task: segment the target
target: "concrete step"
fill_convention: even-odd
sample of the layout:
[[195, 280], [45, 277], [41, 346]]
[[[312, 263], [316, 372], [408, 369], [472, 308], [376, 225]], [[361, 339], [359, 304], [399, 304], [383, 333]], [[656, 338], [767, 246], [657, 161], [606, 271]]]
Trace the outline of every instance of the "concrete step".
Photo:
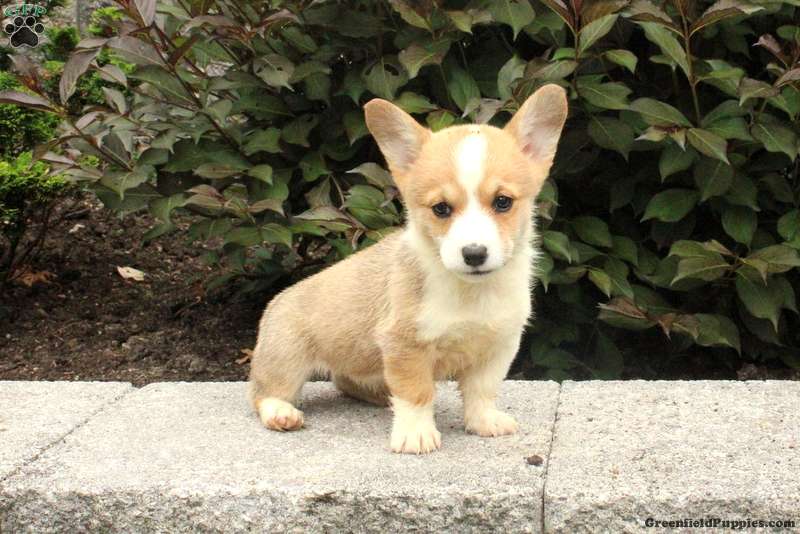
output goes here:
[[[646, 522], [717, 517], [724, 520], [800, 521], [800, 382], [567, 382], [508, 382], [503, 385], [499, 405], [519, 420], [521, 433], [496, 439], [463, 434], [460, 400], [453, 384], [440, 384], [436, 418], [444, 442], [441, 450], [426, 456], [395, 455], [388, 451], [391, 411], [344, 398], [328, 383], [309, 383], [302, 394], [307, 428], [290, 434], [265, 431], [246, 403], [244, 383], [158, 383], [134, 390], [129, 384], [0, 382], [0, 532], [490, 532], [634, 532], [646, 530]], [[787, 525], [773, 525], [773, 531], [789, 531]]]

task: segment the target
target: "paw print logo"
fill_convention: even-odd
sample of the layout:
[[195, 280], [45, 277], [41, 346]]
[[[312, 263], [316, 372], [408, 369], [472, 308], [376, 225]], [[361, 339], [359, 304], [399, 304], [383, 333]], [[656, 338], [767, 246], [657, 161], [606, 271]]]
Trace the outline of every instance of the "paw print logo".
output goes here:
[[39, 35], [44, 32], [44, 25], [36, 20], [33, 16], [24, 17], [18, 16], [13, 19], [13, 22], [6, 25], [4, 29], [7, 34], [10, 35], [10, 43], [12, 47], [19, 47], [25, 45], [32, 48], [39, 44]]

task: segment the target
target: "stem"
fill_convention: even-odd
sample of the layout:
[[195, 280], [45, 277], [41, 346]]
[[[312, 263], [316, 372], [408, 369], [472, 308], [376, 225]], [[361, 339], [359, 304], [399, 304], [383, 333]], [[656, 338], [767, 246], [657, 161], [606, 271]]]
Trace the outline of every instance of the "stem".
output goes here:
[[692, 96], [696, 122], [697, 125], [700, 125], [702, 115], [700, 109], [699, 100], [696, 87], [697, 81], [694, 76], [693, 65], [691, 50], [690, 36], [688, 22], [682, 10], [681, 11], [681, 17], [683, 25], [683, 34], [684, 46], [687, 62], [687, 76], [689, 83]]
[[129, 163], [126, 162], [113, 153], [104, 148], [97, 142], [95, 138], [87, 134], [80, 129], [73, 120], [73, 119], [65, 115], [64, 118], [70, 125], [83, 139], [97, 150], [110, 162], [117, 164], [117, 165], [125, 168], [129, 172], [133, 170]]

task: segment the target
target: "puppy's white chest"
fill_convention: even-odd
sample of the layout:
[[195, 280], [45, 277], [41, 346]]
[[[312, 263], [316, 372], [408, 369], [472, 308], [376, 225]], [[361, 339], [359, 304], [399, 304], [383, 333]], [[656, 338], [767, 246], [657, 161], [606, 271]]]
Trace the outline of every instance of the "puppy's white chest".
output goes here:
[[465, 341], [472, 337], [484, 337], [522, 329], [531, 311], [529, 290], [526, 282], [512, 291], [489, 291], [479, 294], [466, 294], [458, 292], [455, 288], [444, 286], [429, 286], [422, 300], [419, 314], [417, 318], [417, 338], [425, 342], [458, 340]]

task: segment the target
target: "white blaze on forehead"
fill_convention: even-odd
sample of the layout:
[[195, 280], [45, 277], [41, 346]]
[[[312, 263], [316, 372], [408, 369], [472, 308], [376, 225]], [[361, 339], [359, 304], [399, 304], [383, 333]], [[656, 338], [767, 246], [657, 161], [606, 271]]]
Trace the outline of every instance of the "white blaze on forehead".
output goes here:
[[440, 256], [447, 269], [464, 272], [472, 271], [473, 267], [466, 265], [462, 250], [465, 246], [477, 245], [486, 247], [487, 261], [478, 268], [482, 270], [493, 270], [501, 266], [504, 261], [503, 247], [497, 226], [490, 213], [481, 206], [478, 196], [478, 188], [486, 176], [487, 138], [475, 127], [471, 132], [460, 141], [455, 150], [455, 162], [457, 179], [466, 192], [467, 202], [464, 210], [455, 216], [447, 233], [440, 242]]
[[485, 136], [481, 134], [478, 130], [474, 130], [471, 134], [463, 138], [458, 145], [456, 151], [456, 170], [457, 178], [470, 196], [474, 195], [480, 183], [484, 178], [487, 153], [487, 141]]

